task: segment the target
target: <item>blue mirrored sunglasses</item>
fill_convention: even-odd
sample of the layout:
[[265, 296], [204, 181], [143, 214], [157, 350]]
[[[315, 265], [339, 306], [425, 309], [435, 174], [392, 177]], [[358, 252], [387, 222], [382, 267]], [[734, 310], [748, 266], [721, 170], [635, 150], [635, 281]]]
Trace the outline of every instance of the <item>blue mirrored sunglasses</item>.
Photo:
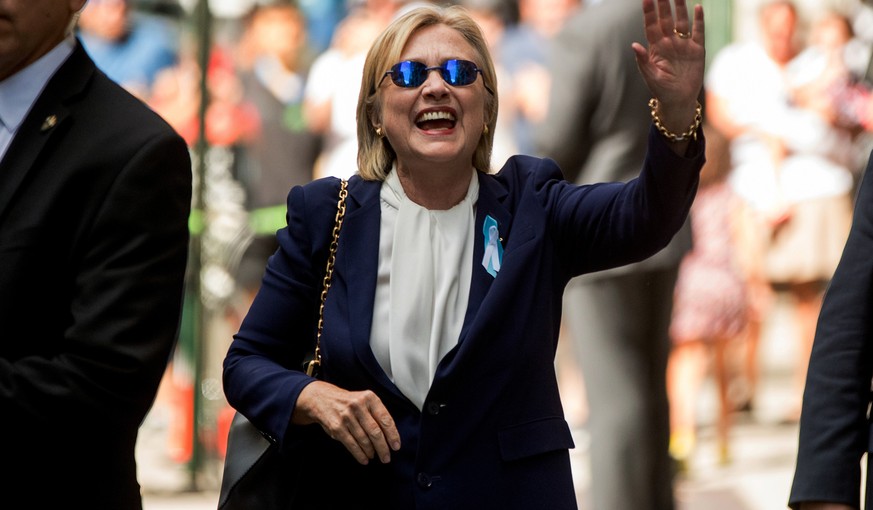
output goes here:
[[[476, 81], [477, 74], [483, 73], [474, 63], [466, 60], [450, 59], [437, 66], [429, 67], [420, 62], [412, 61], [404, 61], [394, 65], [383, 75], [382, 80], [390, 75], [393, 83], [399, 87], [408, 88], [417, 88], [426, 81], [428, 73], [433, 70], [439, 70], [443, 80], [451, 86], [465, 86], [470, 85]], [[493, 94], [490, 88], [485, 84], [486, 89]]]

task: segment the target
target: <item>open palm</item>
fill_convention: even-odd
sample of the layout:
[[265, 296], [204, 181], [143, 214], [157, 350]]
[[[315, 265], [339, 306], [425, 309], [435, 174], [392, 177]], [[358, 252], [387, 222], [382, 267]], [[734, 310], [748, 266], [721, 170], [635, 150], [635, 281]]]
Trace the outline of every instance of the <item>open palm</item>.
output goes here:
[[669, 0], [643, 0], [643, 10], [645, 30], [648, 47], [635, 42], [633, 47], [641, 74], [653, 95], [667, 108], [689, 104], [694, 105], [702, 87], [705, 63], [704, 28], [703, 6], [695, 5], [693, 25], [689, 17], [686, 0], [675, 0], [675, 20], [672, 12]]

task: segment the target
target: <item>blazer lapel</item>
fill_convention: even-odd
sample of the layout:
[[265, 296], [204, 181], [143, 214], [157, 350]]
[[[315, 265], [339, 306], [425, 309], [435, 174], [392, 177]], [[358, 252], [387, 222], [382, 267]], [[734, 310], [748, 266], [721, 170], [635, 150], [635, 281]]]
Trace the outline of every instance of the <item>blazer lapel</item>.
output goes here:
[[487, 215], [496, 220], [500, 237], [499, 242], [505, 247], [510, 231], [512, 220], [512, 215], [503, 203], [509, 192], [494, 178], [477, 171], [480, 186], [476, 209], [476, 217], [474, 223], [474, 238], [473, 265], [469, 301], [459, 343], [465, 338], [467, 332], [495, 278], [487, 272], [482, 263], [485, 250], [485, 238], [483, 232], [483, 227]]
[[378, 260], [381, 214], [379, 195], [382, 182], [355, 180], [349, 185], [348, 208], [340, 237], [337, 259], [337, 263], [345, 274], [350, 330], [351, 341], [357, 357], [372, 378], [404, 400], [405, 398], [391, 381], [376, 359], [370, 346], [370, 334], [372, 326]]
[[72, 97], [80, 93], [86, 86], [96, 68], [77, 41], [76, 47], [71, 55], [50, 80], [23, 122], [0, 164], [0, 218], [2, 218], [8, 206], [12, 203], [14, 195], [36, 162], [39, 155], [50, 148], [54, 135], [63, 131], [64, 125], [69, 119], [70, 112], [65, 105]]
[[[33, 168], [34, 164], [49, 142], [54, 132], [58, 131], [59, 127], [67, 118], [69, 113], [65, 108], [58, 106], [40, 120], [40, 116], [31, 113], [20, 128], [0, 165], [0, 218], [2, 218], [13, 197], [28, 173]], [[45, 128], [41, 128], [44, 124]]]

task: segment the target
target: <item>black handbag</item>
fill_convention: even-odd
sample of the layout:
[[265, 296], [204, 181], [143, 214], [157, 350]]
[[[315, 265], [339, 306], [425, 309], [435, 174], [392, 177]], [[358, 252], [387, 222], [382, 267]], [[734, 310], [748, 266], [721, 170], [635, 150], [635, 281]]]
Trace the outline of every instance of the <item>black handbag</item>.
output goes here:
[[[296, 509], [314, 506], [313, 496], [301, 482], [303, 475], [307, 472], [308, 462], [306, 458], [297, 458], [281, 453], [278, 446], [267, 440], [265, 436], [238, 411], [232, 421], [228, 435], [227, 447], [220, 489], [218, 510], [259, 510]], [[331, 281], [340, 231], [344, 217], [347, 192], [347, 180], [341, 180], [337, 209], [321, 295], [314, 357], [304, 365], [306, 374], [318, 378], [321, 364], [320, 339], [323, 327], [323, 316], [325, 300]]]

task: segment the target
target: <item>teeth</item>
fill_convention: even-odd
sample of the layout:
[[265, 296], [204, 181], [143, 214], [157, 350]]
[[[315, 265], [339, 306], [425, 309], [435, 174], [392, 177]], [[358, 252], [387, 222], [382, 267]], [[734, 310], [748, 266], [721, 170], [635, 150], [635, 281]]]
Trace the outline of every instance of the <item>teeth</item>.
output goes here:
[[421, 122], [437, 120], [444, 120], [455, 121], [455, 117], [451, 113], [443, 111], [439, 111], [435, 112], [428, 112], [423, 114], [419, 117], [418, 122]]

